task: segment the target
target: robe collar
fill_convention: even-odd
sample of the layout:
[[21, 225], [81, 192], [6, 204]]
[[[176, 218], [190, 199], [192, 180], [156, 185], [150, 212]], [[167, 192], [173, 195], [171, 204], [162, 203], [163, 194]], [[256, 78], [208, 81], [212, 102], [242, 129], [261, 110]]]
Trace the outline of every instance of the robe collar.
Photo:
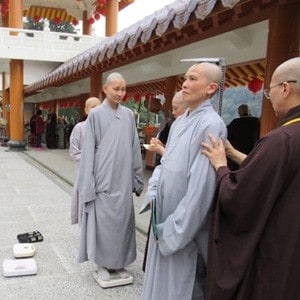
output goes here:
[[206, 100], [197, 107], [192, 111], [190, 112], [188, 108], [185, 113], [177, 118], [181, 120], [179, 125], [178, 130], [175, 134], [176, 136], [180, 136], [184, 134], [184, 132], [189, 128], [191, 121], [193, 124], [195, 116], [204, 112], [204, 114], [206, 110], [212, 107], [210, 100]]
[[187, 109], [184, 115], [186, 117], [191, 117], [207, 109], [207, 108], [212, 106], [211, 101], [210, 103], [210, 99], [206, 100], [200, 104], [192, 111], [189, 110], [191, 109]]
[[293, 119], [298, 118], [300, 117], [300, 105], [298, 106], [297, 106], [289, 110], [285, 116], [279, 121], [279, 125], [281, 126], [285, 123]]
[[111, 111], [112, 114], [119, 119], [121, 118], [121, 107], [119, 106], [121, 106], [119, 103], [117, 108], [116, 111], [114, 111], [108, 102], [107, 98], [105, 98], [102, 103], [101, 105], [105, 107], [103, 108], [105, 108]]

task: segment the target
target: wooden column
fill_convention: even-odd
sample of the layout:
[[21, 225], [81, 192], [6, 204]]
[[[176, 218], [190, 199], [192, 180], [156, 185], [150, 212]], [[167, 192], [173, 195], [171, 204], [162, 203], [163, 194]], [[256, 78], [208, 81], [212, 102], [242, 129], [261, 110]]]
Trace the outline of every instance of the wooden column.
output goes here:
[[[19, 151], [25, 150], [26, 143], [24, 139], [24, 110], [23, 87], [23, 60], [12, 59], [10, 63], [10, 105], [10, 140], [8, 141], [8, 145], [10, 150]], [[9, 27], [14, 28], [23, 28], [23, 23], [22, 19], [23, 17], [23, 0], [9, 0]]]
[[11, 71], [10, 78], [11, 78], [10, 83], [11, 84], [10, 89], [10, 141], [13, 141], [15, 143], [23, 142], [24, 138], [24, 116], [23, 93], [23, 60], [11, 60], [10, 65], [10, 73]]
[[90, 97], [97, 97], [102, 101], [101, 91], [102, 83], [102, 78], [100, 73], [96, 73], [92, 75], [90, 79]]
[[[269, 21], [269, 30], [266, 63], [265, 83], [265, 87], [269, 86], [272, 74], [278, 65], [290, 58], [299, 56], [299, 47], [300, 25], [300, 15], [299, 4], [294, 4], [278, 5], [273, 11]], [[277, 123], [278, 121], [275, 115], [270, 101], [265, 98], [263, 99], [262, 110], [260, 135], [262, 136], [271, 130], [277, 127]]]
[[166, 91], [165, 93], [166, 101], [163, 106], [165, 110], [173, 111], [172, 110], [172, 100], [176, 91], [177, 76], [171, 76], [166, 79]]
[[111, 36], [117, 32], [117, 28], [118, 22], [117, 22], [119, 6], [118, 5], [118, 0], [108, 0], [110, 1], [106, 1], [106, 25], [105, 32], [106, 36]]
[[83, 35], [91, 35], [92, 29], [91, 31], [92, 27], [91, 24], [88, 22], [87, 11], [83, 11], [83, 18], [82, 22], [83, 30]]

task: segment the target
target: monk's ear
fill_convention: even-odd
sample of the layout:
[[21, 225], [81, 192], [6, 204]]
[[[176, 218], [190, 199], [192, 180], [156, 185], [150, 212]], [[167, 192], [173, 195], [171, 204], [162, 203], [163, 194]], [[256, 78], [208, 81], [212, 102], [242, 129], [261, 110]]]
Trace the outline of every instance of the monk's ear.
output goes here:
[[216, 83], [210, 83], [207, 88], [207, 94], [211, 96], [212, 95], [218, 90], [218, 84]]
[[103, 91], [106, 95], [107, 90], [107, 86], [108, 88], [107, 84], [104, 84], [103, 87]]

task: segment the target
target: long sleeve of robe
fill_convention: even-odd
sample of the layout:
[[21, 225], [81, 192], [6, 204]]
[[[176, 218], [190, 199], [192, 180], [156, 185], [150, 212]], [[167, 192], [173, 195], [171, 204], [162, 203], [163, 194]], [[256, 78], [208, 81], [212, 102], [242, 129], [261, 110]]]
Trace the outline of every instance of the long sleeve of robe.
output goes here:
[[78, 181], [78, 186], [80, 197], [84, 204], [84, 209], [79, 256], [79, 261], [91, 260], [99, 266], [115, 269], [123, 268], [134, 261], [136, 256], [135, 224], [132, 193], [140, 194], [143, 189], [143, 170], [140, 147], [134, 116], [131, 110], [121, 105], [114, 112], [106, 100], [100, 106], [95, 108], [89, 113], [85, 126], [85, 139], [80, 162]]
[[152, 221], [152, 226], [155, 226], [159, 239], [155, 242], [151, 231], [146, 267], [145, 280], [142, 299], [168, 299], [172, 300], [191, 299], [195, 283], [197, 257], [201, 255], [200, 259], [204, 265], [206, 258], [208, 227], [208, 213], [210, 209], [216, 185], [216, 174], [206, 157], [201, 154], [201, 141], [207, 141], [209, 132], [226, 139], [226, 127], [223, 121], [216, 113], [208, 100], [192, 112], [188, 111], [176, 119], [171, 128], [165, 151], [161, 161], [161, 166], [154, 179], [149, 181], [150, 185], [145, 202], [151, 194], [156, 194], [156, 224]]
[[76, 124], [73, 129], [70, 136], [70, 141], [69, 154], [72, 159], [79, 165], [83, 143], [84, 133], [84, 121]]
[[[300, 254], [300, 221], [299, 217], [300, 199], [300, 121], [277, 128], [262, 138], [237, 171], [230, 172], [228, 168], [224, 167], [218, 169], [218, 190], [212, 213], [209, 243], [207, 274], [207, 291], [205, 299], [210, 300], [284, 300], [293, 300], [299, 298]], [[300, 117], [300, 105], [290, 111], [282, 122], [295, 119]]]

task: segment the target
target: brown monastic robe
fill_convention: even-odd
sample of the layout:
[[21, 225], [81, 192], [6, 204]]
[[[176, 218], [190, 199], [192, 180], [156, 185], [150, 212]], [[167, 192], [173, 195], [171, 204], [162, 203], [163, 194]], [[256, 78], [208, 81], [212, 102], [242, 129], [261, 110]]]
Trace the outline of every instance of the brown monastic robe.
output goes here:
[[[281, 122], [281, 126], [269, 133], [259, 141], [257, 145], [244, 162], [239, 170], [231, 172], [225, 166], [218, 169], [218, 188], [212, 213], [209, 242], [207, 273], [206, 300], [292, 300], [299, 299], [300, 255], [300, 122], [300, 105], [289, 111]], [[288, 125], [283, 124], [290, 120], [298, 121]]]

